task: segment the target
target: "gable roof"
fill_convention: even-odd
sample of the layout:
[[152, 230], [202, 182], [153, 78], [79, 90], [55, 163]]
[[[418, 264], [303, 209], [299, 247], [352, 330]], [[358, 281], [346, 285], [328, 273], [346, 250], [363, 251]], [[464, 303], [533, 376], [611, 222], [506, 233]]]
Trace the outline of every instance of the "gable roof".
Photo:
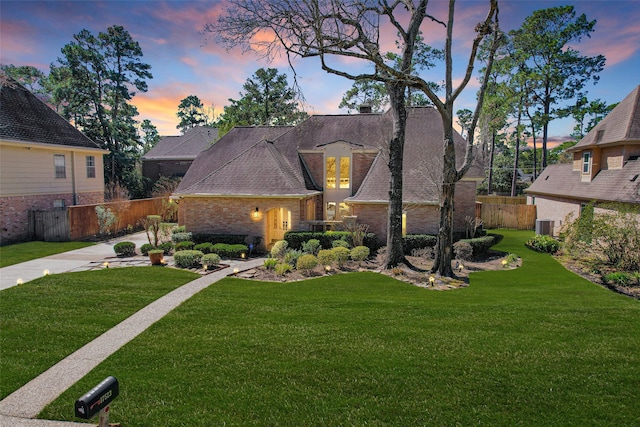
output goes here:
[[580, 151], [588, 147], [599, 146], [605, 146], [623, 143], [640, 143], [640, 85], [639, 85], [630, 93], [576, 145], [566, 151], [571, 152]]
[[[390, 173], [387, 166], [388, 146], [392, 131], [392, 118], [390, 113], [381, 114], [323, 115], [311, 116], [295, 127], [246, 127], [234, 128], [214, 145], [200, 154], [193, 163], [176, 191], [176, 195], [252, 195], [257, 196], [280, 195], [309, 195], [321, 191], [315, 184], [300, 153], [307, 152], [321, 152], [324, 146], [336, 142], [343, 142], [357, 151], [378, 153], [368, 173], [356, 194], [346, 200], [357, 202], [372, 202], [387, 203]], [[438, 112], [433, 108], [409, 108], [406, 136], [404, 160], [404, 198], [406, 202], [425, 203], [436, 203], [438, 199], [437, 184], [442, 174], [443, 132], [442, 121]], [[462, 161], [466, 142], [457, 132], [454, 136], [458, 160]], [[482, 169], [478, 166], [467, 172], [467, 178], [483, 178]]]
[[574, 199], [585, 201], [636, 203], [640, 203], [640, 160], [628, 160], [621, 170], [601, 170], [591, 182], [581, 182], [581, 170], [573, 170], [573, 165], [569, 163], [549, 165], [530, 187], [524, 191], [531, 195], [537, 195], [563, 197], [569, 196]]
[[7, 81], [0, 85], [0, 139], [22, 143], [33, 143], [100, 150], [99, 145], [90, 139], [20, 84], [11, 78], [7, 78]]
[[218, 137], [218, 129], [204, 126], [197, 126], [186, 131], [184, 135], [176, 136], [167, 136], [158, 141], [158, 143], [141, 158], [144, 160], [192, 160], [196, 158], [199, 153], [206, 149], [215, 142]]

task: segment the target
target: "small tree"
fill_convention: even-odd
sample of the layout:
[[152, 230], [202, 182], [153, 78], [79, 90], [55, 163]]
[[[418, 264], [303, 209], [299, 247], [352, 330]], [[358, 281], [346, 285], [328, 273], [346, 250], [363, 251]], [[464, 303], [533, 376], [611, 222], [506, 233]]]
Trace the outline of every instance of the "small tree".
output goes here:
[[103, 205], [99, 205], [95, 207], [95, 209], [97, 215], [99, 230], [99, 232], [102, 236], [111, 234], [111, 229], [117, 220], [116, 216], [111, 209]]

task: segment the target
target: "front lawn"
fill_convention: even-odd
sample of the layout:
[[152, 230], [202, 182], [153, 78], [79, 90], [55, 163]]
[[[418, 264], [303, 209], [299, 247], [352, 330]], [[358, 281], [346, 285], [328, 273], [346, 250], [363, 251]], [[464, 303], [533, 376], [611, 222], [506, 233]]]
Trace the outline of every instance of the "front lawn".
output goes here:
[[2, 291], [0, 297], [0, 400], [62, 359], [155, 300], [181, 285], [199, 277], [199, 275], [179, 270], [148, 267], [133, 267], [51, 275]]
[[94, 245], [94, 243], [86, 242], [49, 242], [33, 241], [31, 242], [21, 243], [4, 246], [0, 246], [0, 268], [40, 258], [89, 246]]
[[526, 249], [523, 244], [533, 233], [504, 230], [505, 238], [498, 249], [522, 256], [524, 266], [515, 270], [472, 273], [469, 289], [441, 292], [424, 289], [375, 273], [351, 273], [292, 283], [267, 283], [228, 278], [195, 295], [103, 363], [43, 411], [40, 418], [73, 420], [73, 401], [110, 374], [120, 380], [121, 395], [111, 406], [111, 420], [129, 426], [290, 425], [489, 425], [628, 426], [640, 424], [640, 303], [593, 284], [564, 269], [552, 257]]

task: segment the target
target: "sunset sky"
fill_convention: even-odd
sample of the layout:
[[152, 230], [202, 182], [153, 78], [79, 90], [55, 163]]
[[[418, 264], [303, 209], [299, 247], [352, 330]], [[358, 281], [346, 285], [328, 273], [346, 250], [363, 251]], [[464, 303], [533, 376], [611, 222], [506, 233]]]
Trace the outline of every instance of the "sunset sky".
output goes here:
[[[144, 54], [143, 61], [151, 65], [152, 79], [148, 81], [149, 90], [134, 97], [133, 101], [140, 113], [139, 120], [150, 119], [162, 135], [178, 135], [176, 111], [180, 100], [189, 95], [196, 95], [208, 106], [214, 106], [218, 114], [228, 103], [228, 98], [238, 99], [244, 82], [260, 67], [274, 67], [291, 77], [292, 73], [285, 58], [277, 58], [270, 63], [256, 55], [235, 50], [227, 51], [201, 33], [205, 24], [215, 22], [217, 17], [225, 8], [225, 1], [149, 1], [145, 0], [123, 1], [22, 1], [0, 0], [0, 64], [32, 65], [48, 73], [50, 64], [61, 56], [60, 49], [73, 39], [73, 35], [85, 28], [95, 34], [113, 25], [122, 25], [140, 45]], [[574, 5], [578, 14], [585, 13], [588, 20], [598, 20], [592, 37], [573, 46], [586, 56], [605, 55], [607, 62], [598, 84], [589, 86], [589, 98], [600, 98], [609, 104], [619, 102], [640, 83], [640, 0], [624, 1], [545, 1], [500, 0], [500, 22], [503, 30], [515, 29], [536, 9], [567, 5]], [[294, 66], [307, 104], [306, 109], [310, 114], [328, 114], [347, 113], [338, 109], [341, 97], [353, 82], [324, 73], [315, 59], [295, 59]], [[456, 3], [455, 42], [455, 79], [462, 76], [475, 24], [485, 17], [488, 1], [460, 0]], [[423, 29], [426, 42], [435, 47], [442, 47], [445, 31], [432, 24]], [[473, 107], [478, 82], [475, 77], [456, 105], [456, 109]], [[573, 128], [572, 120], [555, 121], [550, 128], [553, 138], [567, 136]], [[445, 20], [446, 0], [431, 0], [428, 12]], [[427, 80], [442, 81], [444, 75], [441, 67], [424, 73]], [[351, 70], [357, 65], [344, 62], [341, 66]], [[386, 47], [390, 50], [394, 44], [390, 37]]]

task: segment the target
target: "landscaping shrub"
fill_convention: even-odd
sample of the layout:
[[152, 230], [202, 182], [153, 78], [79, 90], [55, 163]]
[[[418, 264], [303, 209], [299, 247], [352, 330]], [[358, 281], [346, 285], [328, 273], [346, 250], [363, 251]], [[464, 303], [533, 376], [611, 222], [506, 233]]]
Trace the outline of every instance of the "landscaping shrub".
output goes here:
[[280, 240], [275, 243], [270, 252], [272, 257], [282, 259], [284, 256], [288, 247], [288, 242], [285, 240]]
[[193, 242], [193, 238], [192, 233], [187, 232], [184, 232], [180, 233], [174, 233], [171, 238], [172, 242], [177, 245], [179, 243], [188, 241], [189, 242]]
[[224, 243], [217, 243], [211, 246], [211, 253], [215, 253], [224, 258], [241, 258], [241, 255], [248, 253], [248, 246], [241, 244], [234, 244], [232, 245]]
[[472, 248], [472, 257], [478, 258], [487, 255], [491, 247], [495, 245], [500, 240], [495, 237], [498, 235], [486, 235], [486, 236], [470, 239], [462, 239], [458, 241], [465, 242], [470, 244]]
[[350, 258], [355, 261], [359, 262], [363, 261], [369, 256], [370, 252], [369, 248], [365, 246], [356, 246], [355, 248], [351, 249], [350, 254]]
[[196, 244], [193, 248], [194, 250], [198, 250], [204, 253], [205, 254], [211, 254], [213, 245], [209, 242], [205, 242], [205, 243]]
[[194, 243], [190, 241], [181, 241], [177, 243], [176, 244], [174, 248], [175, 252], [187, 250], [192, 250], [194, 247]]
[[164, 242], [158, 245], [157, 249], [162, 249], [164, 253], [164, 255], [169, 255], [171, 252], [173, 248], [173, 246], [172, 242], [168, 241], [170, 242]]
[[182, 225], [183, 226], [177, 226], [172, 230], [172, 234], [185, 233], [186, 231], [186, 226]]
[[349, 259], [350, 254], [350, 250], [348, 248], [339, 246], [334, 248], [331, 251], [333, 252], [335, 261], [336, 261], [339, 266], [343, 266]]
[[301, 271], [306, 274], [312, 270], [318, 265], [318, 261], [317, 257], [311, 254], [303, 254], [297, 259], [296, 268], [297, 270]]
[[[326, 249], [332, 248], [333, 241], [338, 240], [343, 240], [353, 245], [352, 239], [353, 233], [346, 231], [311, 232], [310, 232], [304, 231], [288, 231], [283, 238], [288, 242], [289, 247], [293, 249], [301, 249], [304, 243], [312, 239], [319, 240], [321, 248]], [[379, 244], [377, 236], [375, 233], [364, 233], [363, 244], [369, 248], [371, 252], [375, 251], [379, 248]]]
[[114, 250], [118, 257], [130, 257], [135, 256], [135, 243], [131, 242], [119, 242], [114, 245]]
[[204, 254], [201, 260], [201, 264], [206, 267], [208, 268], [213, 267], [215, 267], [219, 265], [221, 261], [220, 256], [217, 254], [211, 253], [207, 253], [205, 254]]
[[241, 258], [243, 253], [246, 255], [248, 251], [249, 250], [247, 246], [243, 244], [227, 244], [228, 247], [227, 250], [229, 254], [229, 257], [234, 258]]
[[302, 246], [302, 251], [308, 254], [316, 255], [319, 250], [321, 249], [320, 242], [318, 239], [309, 239], [309, 240], [303, 243]]
[[335, 255], [333, 251], [334, 250], [324, 249], [323, 249], [318, 252], [318, 256], [317, 256], [319, 263], [323, 265], [324, 266], [328, 266], [332, 265], [335, 260]]
[[558, 251], [560, 247], [560, 243], [556, 240], [549, 236], [545, 235], [536, 235], [525, 243], [526, 246], [530, 248], [539, 252], [544, 252], [553, 254]]
[[473, 248], [469, 242], [463, 241], [459, 241], [453, 244], [453, 250], [456, 258], [462, 260], [470, 260], [473, 256]]
[[154, 247], [154, 246], [148, 243], [145, 243], [147, 244], [143, 244], [140, 248], [140, 251], [142, 255], [147, 256], [149, 251], [157, 248]]
[[275, 267], [278, 263], [278, 259], [274, 258], [267, 258], [266, 260], [265, 258], [264, 264], [263, 264], [266, 269], [271, 270], [275, 269]]
[[421, 234], [408, 234], [403, 237], [403, 250], [405, 254], [411, 254], [414, 250], [418, 249], [422, 249], [432, 247], [436, 245], [437, 238], [436, 236]]
[[290, 264], [286, 263], [278, 263], [275, 267], [275, 273], [279, 275], [284, 275], [287, 273], [291, 272], [293, 268]]
[[182, 268], [189, 268], [196, 267], [200, 264], [201, 260], [204, 255], [202, 252], [194, 250], [184, 250], [174, 253], [174, 262], [177, 267]]
[[295, 269], [298, 258], [303, 255], [303, 252], [299, 250], [291, 249], [287, 249], [283, 257], [283, 262], [292, 265]]
[[332, 248], [340, 247], [349, 248], [349, 244], [347, 241], [343, 240], [339, 239], [341, 240], [334, 240], [332, 243]]
[[223, 243], [232, 245], [235, 244], [245, 244], [247, 236], [246, 234], [231, 234], [209, 233], [193, 233], [192, 232], [193, 236], [192, 240], [197, 244], [202, 243], [210, 243], [214, 245], [218, 243]]

